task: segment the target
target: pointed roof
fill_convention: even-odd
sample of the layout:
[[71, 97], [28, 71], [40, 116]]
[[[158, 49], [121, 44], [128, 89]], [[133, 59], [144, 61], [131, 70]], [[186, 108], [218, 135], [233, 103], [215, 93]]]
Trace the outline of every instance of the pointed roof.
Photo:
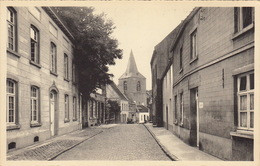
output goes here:
[[125, 72], [119, 79], [127, 78], [129, 77], [133, 77], [146, 78], [138, 71], [137, 67], [133, 53], [132, 49], [130, 55], [128, 62], [127, 68]]

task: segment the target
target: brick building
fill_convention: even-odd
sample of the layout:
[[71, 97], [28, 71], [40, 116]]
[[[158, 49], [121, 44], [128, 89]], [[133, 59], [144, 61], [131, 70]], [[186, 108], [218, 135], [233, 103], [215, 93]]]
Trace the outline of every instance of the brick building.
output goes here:
[[[225, 160], [253, 160], [254, 122], [254, 8], [249, 7], [223, 8], [204, 7], [202, 8], [195, 8], [180, 25], [176, 28], [162, 41], [155, 48], [151, 63], [153, 82], [153, 98], [157, 99], [154, 104], [153, 107], [156, 116], [161, 115], [159, 121], [163, 121], [163, 126], [171, 131], [186, 143], [195, 146], [204, 151]], [[158, 92], [162, 93], [158, 98]]]
[[6, 119], [7, 139], [7, 149], [21, 148], [52, 137], [70, 132], [81, 128], [81, 96], [78, 90], [76, 67], [73, 62], [74, 57], [73, 52], [73, 36], [56, 15], [50, 7], [9, 7], [6, 9], [7, 15], [7, 76], [6, 85], [7, 115]]

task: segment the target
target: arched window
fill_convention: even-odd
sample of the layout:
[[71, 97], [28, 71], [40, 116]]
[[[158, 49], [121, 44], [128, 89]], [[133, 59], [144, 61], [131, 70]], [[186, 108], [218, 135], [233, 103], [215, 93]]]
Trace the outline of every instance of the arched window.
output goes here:
[[137, 83], [137, 91], [141, 91], [141, 85], [139, 80]]
[[124, 90], [127, 90], [127, 82], [125, 81], [123, 82]]

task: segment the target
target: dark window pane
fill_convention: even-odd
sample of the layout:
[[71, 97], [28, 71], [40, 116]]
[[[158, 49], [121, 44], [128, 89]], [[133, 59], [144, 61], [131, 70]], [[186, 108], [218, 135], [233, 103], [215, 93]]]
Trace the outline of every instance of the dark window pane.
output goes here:
[[250, 112], [250, 128], [254, 128], [254, 112]]
[[240, 115], [240, 126], [243, 127], [247, 127], [247, 112], [241, 112]]
[[239, 8], [235, 7], [234, 12], [235, 28], [234, 26], [235, 32], [237, 32], [239, 31]]
[[250, 74], [250, 89], [254, 89], [254, 74]]
[[240, 110], [246, 110], [247, 108], [247, 95], [242, 95], [244, 96], [240, 96]]
[[252, 23], [252, 7], [244, 7], [242, 8], [243, 16], [243, 28], [244, 28]]
[[250, 110], [254, 110], [254, 94], [250, 94]]
[[246, 90], [246, 76], [244, 76], [240, 78], [240, 91]]

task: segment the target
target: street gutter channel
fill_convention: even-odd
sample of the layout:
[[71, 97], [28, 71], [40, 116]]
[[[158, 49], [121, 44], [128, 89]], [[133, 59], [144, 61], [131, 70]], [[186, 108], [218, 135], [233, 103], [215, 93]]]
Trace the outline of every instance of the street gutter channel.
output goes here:
[[148, 131], [155, 140], [156, 142], [162, 150], [166, 155], [166, 156], [172, 160], [173, 161], [178, 161], [179, 159], [168, 151], [164, 145], [162, 144], [161, 143], [156, 137], [154, 133], [149, 129], [149, 127], [144, 124], [143, 124]]
[[82, 143], [85, 141], [89, 140], [90, 139], [103, 132], [103, 130], [93, 135], [92, 136], [85, 139], [79, 142], [64, 150], [58, 153], [52, 157], [48, 158], [47, 161], [54, 160], [55, 158], [69, 150]]

